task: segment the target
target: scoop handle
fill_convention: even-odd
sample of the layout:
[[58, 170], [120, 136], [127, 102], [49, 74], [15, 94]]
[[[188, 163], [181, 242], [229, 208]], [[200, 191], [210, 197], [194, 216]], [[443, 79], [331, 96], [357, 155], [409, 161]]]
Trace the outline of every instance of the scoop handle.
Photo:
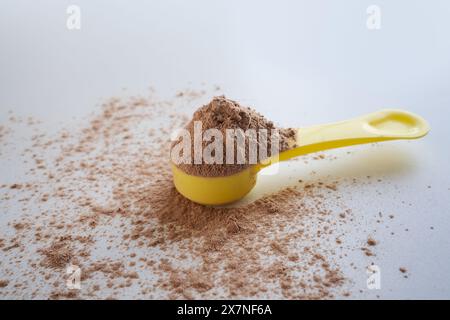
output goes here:
[[302, 128], [298, 129], [295, 140], [292, 142], [293, 148], [285, 151], [256, 166], [257, 171], [263, 168], [278, 161], [283, 161], [295, 157], [315, 152], [361, 144], [401, 139], [416, 139], [425, 136], [429, 130], [429, 126], [425, 120], [421, 117], [412, 113], [401, 110], [389, 109], [386, 109], [345, 121]]

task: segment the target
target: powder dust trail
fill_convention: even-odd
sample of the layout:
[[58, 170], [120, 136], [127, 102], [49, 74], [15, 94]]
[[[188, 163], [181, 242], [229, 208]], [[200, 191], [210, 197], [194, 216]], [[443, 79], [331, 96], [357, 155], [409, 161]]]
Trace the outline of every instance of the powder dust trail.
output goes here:
[[[173, 130], [186, 124], [189, 116], [205, 95], [189, 90], [187, 94], [179, 94], [171, 100], [162, 100], [154, 95], [121, 99], [113, 98], [104, 103], [99, 111], [77, 127], [62, 129], [55, 137], [38, 130], [40, 124], [19, 119], [2, 128], [2, 139], [15, 139], [9, 128], [24, 126], [33, 128], [29, 137], [30, 144], [17, 158], [28, 171], [17, 181], [1, 184], [1, 205], [9, 232], [0, 236], [0, 249], [2, 253], [0, 281], [0, 297], [57, 299], [122, 298], [260, 298], [321, 299], [347, 296], [350, 282], [340, 269], [340, 252], [345, 249], [345, 226], [351, 221], [352, 213], [339, 198], [339, 185], [299, 184], [237, 208], [211, 208], [192, 203], [179, 195], [173, 186], [168, 163], [170, 142], [168, 138]], [[81, 268], [81, 290], [66, 287], [66, 268], [72, 264]]]

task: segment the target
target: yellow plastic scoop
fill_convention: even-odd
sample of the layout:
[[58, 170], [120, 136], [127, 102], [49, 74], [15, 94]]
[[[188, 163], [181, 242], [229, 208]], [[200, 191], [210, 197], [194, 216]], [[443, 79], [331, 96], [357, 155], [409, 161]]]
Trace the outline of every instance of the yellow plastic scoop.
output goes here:
[[355, 145], [399, 139], [415, 139], [425, 136], [429, 130], [429, 126], [423, 118], [408, 112], [400, 110], [383, 110], [346, 121], [297, 129], [296, 139], [290, 144], [296, 146], [261, 164], [255, 165], [236, 174], [222, 177], [205, 177], [190, 175], [181, 170], [172, 163], [173, 179], [176, 189], [185, 197], [197, 203], [208, 205], [221, 205], [237, 201], [250, 192], [256, 183], [258, 173], [261, 169], [278, 161], [283, 161], [295, 157], [319, 151]]

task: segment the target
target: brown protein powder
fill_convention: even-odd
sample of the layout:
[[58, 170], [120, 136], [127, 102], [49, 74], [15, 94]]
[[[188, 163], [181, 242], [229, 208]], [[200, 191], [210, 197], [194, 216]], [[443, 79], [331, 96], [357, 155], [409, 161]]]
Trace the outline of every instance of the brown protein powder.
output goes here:
[[[272, 135], [277, 131], [279, 135], [279, 140], [273, 140], [279, 143], [278, 152], [286, 151], [295, 144], [294, 139], [297, 131], [293, 129], [280, 129], [275, 127], [273, 123], [257, 112], [250, 108], [241, 106], [235, 101], [228, 99], [224, 96], [216, 96], [210, 102], [197, 110], [190, 121], [185, 128], [189, 133], [191, 141], [191, 151], [188, 163], [182, 163], [177, 166], [188, 174], [199, 176], [225, 176], [234, 174], [249, 167], [253, 164], [250, 160], [250, 147], [257, 145], [259, 153], [264, 144], [266, 144], [267, 157], [261, 156], [258, 154], [259, 160], [272, 156]], [[223, 154], [219, 157], [222, 163], [206, 163], [202, 156], [201, 163], [195, 163], [195, 156], [200, 155], [206, 146], [212, 142], [204, 138], [201, 141], [201, 148], [195, 149], [195, 123], [201, 123], [201, 131], [202, 133], [209, 129], [215, 129], [219, 130], [223, 138], [222, 150]], [[244, 140], [244, 144], [238, 144], [236, 139], [229, 142], [233, 146], [233, 163], [227, 163], [226, 158], [227, 140], [234, 138], [226, 133], [226, 129], [242, 129], [241, 134], [249, 129], [255, 129], [256, 136], [245, 135]], [[267, 130], [266, 139], [262, 138], [261, 129]], [[172, 152], [175, 146], [181, 141], [181, 137], [172, 144]], [[237, 163], [239, 154], [244, 161], [242, 163]]]
[[[373, 263], [380, 246], [370, 246], [370, 256], [354, 243], [365, 243], [369, 236], [378, 239], [377, 230], [367, 229], [367, 217], [388, 224], [378, 214], [350, 209], [344, 196], [358, 191], [362, 185], [378, 184], [369, 178], [320, 176], [313, 171], [300, 173], [293, 171], [284, 188], [235, 207], [209, 207], [193, 203], [178, 193], [173, 184], [168, 158], [171, 145], [169, 134], [189, 121], [189, 117], [206, 94], [189, 90], [178, 93], [174, 98], [162, 99], [151, 89], [148, 95], [108, 99], [84, 120], [68, 124], [51, 134], [45, 121], [15, 116], [11, 110], [10, 119], [0, 130], [0, 159], [13, 167], [19, 162], [24, 174], [4, 179], [0, 185], [0, 207], [4, 232], [0, 236], [0, 299], [14, 299], [26, 297], [37, 299], [323, 299], [346, 297], [357, 289], [353, 280], [348, 278], [351, 271], [366, 275], [366, 265]], [[204, 119], [203, 127], [274, 127], [254, 111], [219, 96], [195, 113], [194, 119]], [[67, 287], [68, 271], [70, 266], [79, 268], [81, 291]], [[332, 154], [315, 155], [296, 158], [306, 165], [313, 161], [324, 162], [337, 160]], [[362, 255], [362, 261], [353, 258], [352, 251]], [[17, 146], [16, 141], [27, 141], [23, 147]], [[211, 167], [189, 166], [193, 170]]]

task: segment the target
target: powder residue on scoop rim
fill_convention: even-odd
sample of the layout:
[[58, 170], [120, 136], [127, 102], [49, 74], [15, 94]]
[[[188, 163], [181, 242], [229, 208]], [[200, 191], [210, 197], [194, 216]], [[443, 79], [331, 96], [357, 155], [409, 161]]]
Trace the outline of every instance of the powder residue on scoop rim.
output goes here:
[[[194, 144], [194, 128], [195, 122], [200, 121], [202, 125], [202, 132], [209, 129], [217, 129], [223, 134], [223, 150], [226, 150], [227, 138], [226, 129], [240, 129], [244, 131], [251, 129], [258, 130], [267, 129], [267, 156], [272, 156], [271, 151], [272, 132], [276, 129], [279, 135], [279, 146], [278, 150], [281, 152], [287, 150], [292, 143], [296, 134], [296, 130], [290, 128], [286, 129], [276, 127], [273, 123], [251, 108], [242, 106], [235, 101], [228, 99], [224, 96], [216, 96], [207, 104], [198, 109], [193, 115], [192, 119], [185, 127], [190, 134], [191, 140], [191, 156], [196, 152]], [[194, 163], [194, 156], [190, 157], [190, 163], [184, 163], [178, 164], [178, 168], [191, 175], [212, 177], [219, 176], [226, 176], [234, 174], [246, 169], [252, 165], [249, 159], [249, 148], [251, 137], [245, 137], [245, 144], [241, 146], [234, 142], [234, 162], [231, 164], [226, 162], [226, 155], [224, 151], [222, 163], [207, 163], [202, 158], [202, 163], [198, 164]], [[244, 164], [236, 163], [238, 153], [244, 154]], [[202, 150], [211, 142], [202, 140]], [[263, 143], [259, 139], [258, 134], [256, 144]], [[176, 145], [181, 140], [177, 140], [172, 145], [172, 147]]]

